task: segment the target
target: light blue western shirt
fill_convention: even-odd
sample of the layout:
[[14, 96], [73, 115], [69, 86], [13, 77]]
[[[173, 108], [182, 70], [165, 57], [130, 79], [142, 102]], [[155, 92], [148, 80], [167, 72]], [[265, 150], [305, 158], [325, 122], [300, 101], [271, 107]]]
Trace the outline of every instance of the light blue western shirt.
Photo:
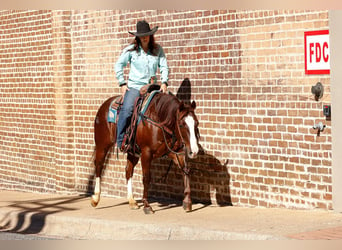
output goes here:
[[155, 56], [150, 53], [150, 50], [147, 54], [140, 46], [138, 53], [136, 50], [130, 51], [135, 45], [131, 44], [123, 50], [123, 51], [115, 65], [116, 78], [118, 79], [120, 86], [126, 83], [124, 76], [124, 68], [129, 62], [130, 68], [128, 80], [128, 88], [134, 88], [138, 90], [145, 85], [149, 83], [152, 77], [156, 79], [156, 74], [158, 67], [160, 71], [162, 83], [167, 83], [169, 71], [166, 58], [162, 47], [159, 45]]

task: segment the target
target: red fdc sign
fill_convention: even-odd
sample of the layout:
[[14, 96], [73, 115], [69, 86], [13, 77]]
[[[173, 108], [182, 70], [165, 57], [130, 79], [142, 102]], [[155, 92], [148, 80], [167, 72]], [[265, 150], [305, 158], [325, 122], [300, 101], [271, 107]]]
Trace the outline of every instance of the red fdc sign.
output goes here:
[[305, 74], [330, 74], [330, 58], [329, 35], [329, 30], [322, 30], [318, 31], [312, 31], [304, 32], [305, 54]]

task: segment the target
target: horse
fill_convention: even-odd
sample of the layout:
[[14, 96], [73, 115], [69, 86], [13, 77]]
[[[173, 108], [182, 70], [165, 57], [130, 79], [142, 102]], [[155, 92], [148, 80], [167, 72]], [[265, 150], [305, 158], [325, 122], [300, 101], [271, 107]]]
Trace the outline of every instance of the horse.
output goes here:
[[[127, 154], [127, 163], [125, 171], [127, 184], [127, 197], [130, 209], [139, 209], [138, 203], [133, 196], [132, 180], [134, 168], [141, 157], [141, 162], [143, 177], [143, 196], [142, 201], [144, 214], [152, 214], [154, 211], [148, 201], [148, 191], [151, 178], [151, 163], [153, 159], [167, 156], [176, 165], [182, 170], [184, 185], [184, 194], [183, 207], [186, 212], [192, 211], [192, 206], [189, 174], [190, 170], [187, 165], [188, 158], [195, 159], [199, 151], [199, 138], [200, 138], [198, 126], [199, 122], [195, 113], [196, 105], [195, 100], [190, 104], [186, 104], [175, 96], [169, 93], [158, 92], [150, 102], [143, 115], [140, 114], [141, 120], [137, 126], [135, 138], [136, 144], [140, 149], [140, 155], [129, 152]], [[96, 207], [100, 200], [101, 187], [100, 189], [102, 170], [104, 166], [105, 159], [109, 150], [116, 142], [116, 123], [111, 123], [107, 121], [108, 109], [112, 102], [117, 96], [113, 96], [105, 101], [99, 108], [94, 121], [95, 157], [94, 161], [96, 182], [95, 180], [94, 194], [91, 197], [91, 206]]]

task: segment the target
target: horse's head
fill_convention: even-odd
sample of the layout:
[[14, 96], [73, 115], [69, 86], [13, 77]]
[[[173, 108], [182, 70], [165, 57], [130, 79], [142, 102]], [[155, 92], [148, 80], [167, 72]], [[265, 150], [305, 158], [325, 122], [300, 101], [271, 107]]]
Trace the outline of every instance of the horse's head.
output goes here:
[[195, 158], [197, 155], [199, 151], [199, 140], [200, 136], [198, 128], [199, 123], [195, 113], [196, 104], [194, 100], [191, 104], [192, 105], [187, 105], [182, 102], [180, 104], [178, 112], [177, 122], [179, 126], [180, 138], [185, 147], [185, 150], [189, 158]]

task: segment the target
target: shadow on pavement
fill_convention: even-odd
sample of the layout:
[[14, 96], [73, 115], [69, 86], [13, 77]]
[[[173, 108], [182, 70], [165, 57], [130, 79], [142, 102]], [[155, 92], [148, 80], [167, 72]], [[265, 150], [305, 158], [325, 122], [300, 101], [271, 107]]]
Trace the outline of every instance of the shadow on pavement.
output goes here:
[[[68, 196], [64, 197], [42, 199], [22, 201], [15, 201], [10, 205], [6, 207], [13, 208], [13, 211], [9, 212], [2, 218], [0, 218], [0, 231], [11, 232], [26, 234], [37, 234], [41, 232], [44, 227], [46, 220], [47, 216], [53, 214], [68, 210], [78, 210], [67, 205], [71, 204], [79, 201], [86, 198], [85, 196]], [[19, 210], [22, 212], [15, 213]]]

